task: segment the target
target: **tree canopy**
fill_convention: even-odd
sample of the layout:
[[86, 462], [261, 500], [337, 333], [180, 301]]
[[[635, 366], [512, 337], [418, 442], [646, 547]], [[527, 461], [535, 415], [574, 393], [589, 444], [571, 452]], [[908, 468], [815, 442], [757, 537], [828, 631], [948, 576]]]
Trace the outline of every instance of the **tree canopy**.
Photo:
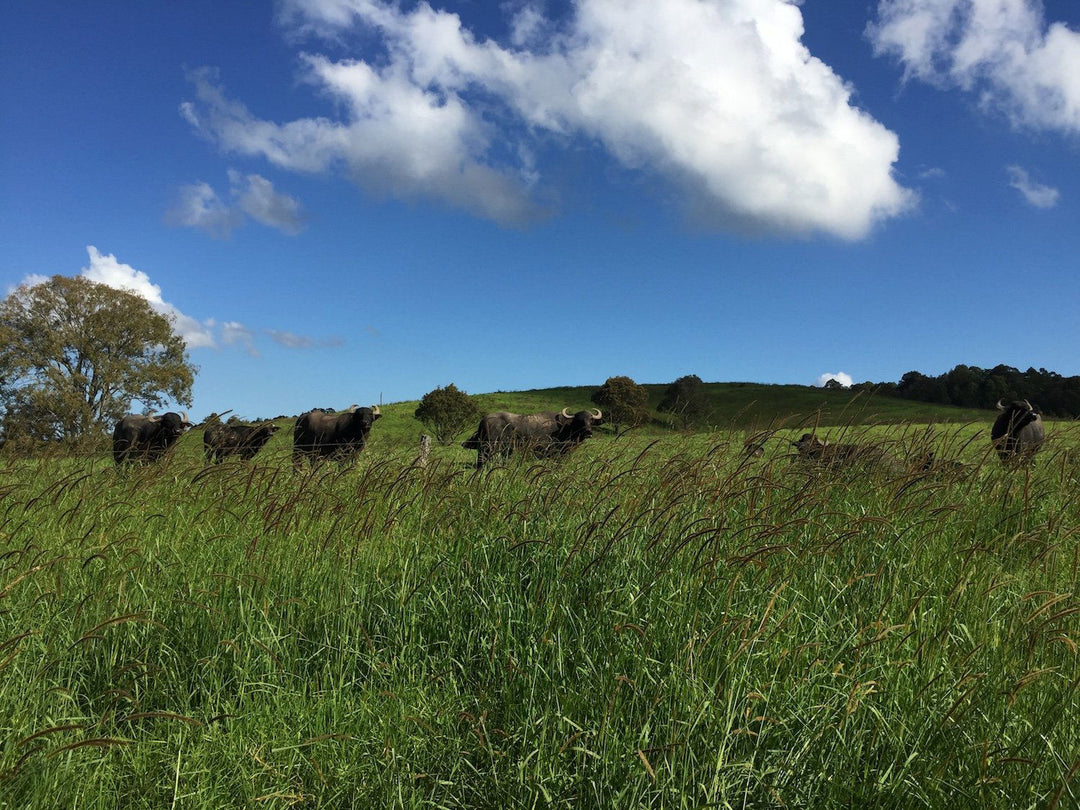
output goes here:
[[884, 393], [907, 399], [962, 407], [992, 409], [999, 400], [1029, 399], [1045, 417], [1074, 418], [1080, 416], [1080, 377], [1074, 376], [1067, 377], [1043, 368], [1022, 370], [1002, 364], [986, 370], [975, 366], [958, 365], [940, 376], [928, 376], [916, 371], [905, 372], [898, 384], [889, 388], [878, 387]]
[[104, 432], [129, 410], [134, 399], [150, 408], [161, 408], [171, 401], [190, 407], [195, 368], [188, 360], [183, 339], [175, 333], [168, 318], [155, 312], [144, 298], [84, 278], [56, 276], [37, 284], [20, 286], [0, 302], [0, 397], [9, 434], [44, 441], [76, 441]]
[[614, 376], [607, 379], [601, 388], [592, 394], [591, 399], [603, 412], [605, 420], [614, 426], [616, 433], [636, 427], [642, 424], [648, 416], [648, 394], [646, 389], [627, 376]]

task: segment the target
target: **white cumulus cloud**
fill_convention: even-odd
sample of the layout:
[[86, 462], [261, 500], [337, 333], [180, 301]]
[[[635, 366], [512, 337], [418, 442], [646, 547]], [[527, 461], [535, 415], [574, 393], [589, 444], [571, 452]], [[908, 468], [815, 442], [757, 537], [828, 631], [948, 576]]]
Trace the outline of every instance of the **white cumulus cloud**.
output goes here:
[[90, 263], [82, 269], [82, 275], [90, 280], [118, 289], [129, 291], [147, 300], [155, 311], [169, 318], [172, 322], [174, 331], [183, 339], [189, 348], [213, 347], [215, 343], [211, 330], [214, 321], [201, 322], [182, 312], [174, 305], [164, 300], [160, 286], [152, 282], [146, 273], [119, 261], [111, 254], [103, 254], [93, 245], [87, 247]]
[[428, 197], [502, 223], [521, 224], [544, 214], [544, 153], [585, 144], [600, 145], [617, 163], [671, 183], [699, 222], [713, 228], [804, 234], [819, 232], [854, 240], [866, 235], [876, 222], [901, 214], [914, 203], [914, 193], [897, 184], [892, 171], [900, 149], [897, 136], [852, 103], [852, 89], [802, 44], [803, 20], [797, 4], [783, 0], [581, 0], [565, 22], [545, 18], [538, 4], [518, 4], [507, 44], [477, 37], [455, 14], [422, 3], [408, 10], [383, 0], [285, 0], [282, 16], [292, 31], [332, 37], [336, 50], [355, 31], [377, 39], [381, 52], [340, 59], [313, 52], [302, 55], [306, 80], [337, 104], [338, 115], [281, 122], [262, 120], [243, 104], [228, 97], [214, 70], [194, 72], [195, 100], [183, 103], [180, 113], [202, 134], [228, 153], [263, 157], [279, 167], [306, 172], [343, 171], [369, 192], [400, 197]]
[[834, 380], [841, 384], [843, 387], [848, 388], [852, 386], [853, 382], [851, 375], [841, 371], [842, 372], [820, 374], [815, 384], [818, 387], [822, 387], [831, 380]]
[[1027, 202], [1034, 207], [1046, 209], [1054, 207], [1058, 202], [1060, 194], [1058, 189], [1034, 181], [1025, 169], [1017, 165], [1013, 165], [1006, 168], [1010, 179], [1009, 185], [1018, 190]]
[[1060, 22], [1047, 22], [1042, 4], [1036, 0], [879, 0], [877, 20], [867, 31], [877, 54], [895, 56], [902, 64], [907, 78], [916, 78], [941, 87], [957, 87], [975, 94], [983, 108], [1005, 114], [1017, 126], [1074, 133], [1080, 132], [1080, 33]]

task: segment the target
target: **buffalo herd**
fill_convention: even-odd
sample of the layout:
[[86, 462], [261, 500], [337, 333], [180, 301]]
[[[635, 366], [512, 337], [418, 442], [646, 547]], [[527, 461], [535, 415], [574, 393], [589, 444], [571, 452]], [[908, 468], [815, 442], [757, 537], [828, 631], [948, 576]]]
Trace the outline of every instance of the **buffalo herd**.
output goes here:
[[[571, 412], [567, 407], [560, 411], [524, 415], [500, 411], [483, 417], [474, 433], [461, 446], [477, 452], [476, 469], [495, 459], [508, 457], [515, 452], [526, 452], [538, 457], [553, 457], [568, 453], [592, 436], [594, 428], [604, 423], [601, 410]], [[374, 422], [381, 416], [378, 406], [354, 407], [336, 414], [317, 407], [297, 417], [293, 431], [292, 461], [296, 467], [326, 459], [348, 460], [362, 450], [367, 442]], [[158, 416], [127, 415], [117, 422], [113, 433], [113, 456], [117, 466], [131, 462], [159, 460], [191, 425], [186, 414], [169, 412]], [[1005, 465], [1030, 463], [1046, 438], [1042, 418], [1026, 399], [998, 405], [999, 414], [991, 429], [992, 447]], [[808, 432], [793, 443], [796, 459], [814, 466], [860, 465], [895, 472], [911, 468], [876, 445], [830, 443]], [[207, 463], [218, 463], [229, 455], [251, 460], [279, 429], [270, 421], [256, 425], [224, 424], [217, 418], [204, 428], [204, 447]], [[765, 434], [758, 434], [743, 447], [746, 458], [762, 456]], [[926, 471], [942, 468], [930, 453], [913, 468]]]

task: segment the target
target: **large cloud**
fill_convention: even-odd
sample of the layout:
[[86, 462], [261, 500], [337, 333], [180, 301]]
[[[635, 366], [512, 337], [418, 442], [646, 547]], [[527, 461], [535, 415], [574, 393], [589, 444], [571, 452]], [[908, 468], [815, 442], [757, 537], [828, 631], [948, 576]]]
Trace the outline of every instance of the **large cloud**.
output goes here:
[[1006, 114], [1017, 126], [1080, 133], [1080, 34], [1062, 23], [1047, 24], [1041, 4], [1031, 0], [880, 0], [877, 21], [868, 31], [877, 53], [895, 56], [902, 62], [907, 78], [916, 78], [943, 87], [955, 86], [977, 94], [981, 106]]
[[293, 31], [333, 37], [336, 48], [353, 29], [376, 34], [382, 52], [359, 59], [335, 59], [316, 53], [303, 54], [306, 79], [338, 104], [341, 115], [277, 123], [264, 120], [227, 95], [213, 70], [193, 73], [197, 99], [182, 105], [182, 113], [197, 130], [228, 152], [261, 156], [282, 167], [299, 171], [344, 170], [369, 191], [407, 197], [425, 195], [503, 223], [521, 223], [542, 214], [534, 186], [543, 178], [536, 156], [557, 145], [597, 144], [622, 165], [667, 179], [678, 187], [692, 212], [709, 227], [792, 233], [824, 232], [851, 239], [863, 237], [876, 222], [899, 214], [912, 204], [913, 194], [896, 183], [891, 172], [899, 151], [897, 136], [852, 104], [850, 87], [802, 45], [802, 16], [795, 3], [777, 0], [579, 0], [570, 19], [554, 22], [526, 4], [511, 21], [508, 45], [475, 37], [456, 16], [421, 3], [409, 12], [380, 0], [285, 0], [283, 17]]

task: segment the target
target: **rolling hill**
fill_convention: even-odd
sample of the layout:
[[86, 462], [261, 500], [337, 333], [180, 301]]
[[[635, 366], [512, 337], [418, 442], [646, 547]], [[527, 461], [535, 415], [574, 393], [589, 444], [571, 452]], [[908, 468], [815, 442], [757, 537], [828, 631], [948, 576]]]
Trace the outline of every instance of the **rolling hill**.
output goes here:
[[[864, 425], [993, 422], [994, 412], [912, 401], [844, 390], [829, 390], [808, 386], [729, 382], [703, 384], [712, 409], [712, 418], [703, 430], [714, 428], [748, 430], [782, 427], [824, 427], [845, 425], [860, 426]], [[506, 411], [526, 413], [569, 408], [573, 411], [595, 407], [589, 398], [598, 386], [557, 387], [510, 392], [496, 392], [473, 395], [483, 412]], [[413, 444], [424, 429], [412, 416], [419, 402], [414, 400], [381, 405], [382, 417], [372, 438], [376, 442]], [[657, 412], [656, 407], [668, 386], [664, 384], [643, 384], [649, 394], [650, 421], [637, 431], [662, 435], [672, 431], [669, 415]]]

